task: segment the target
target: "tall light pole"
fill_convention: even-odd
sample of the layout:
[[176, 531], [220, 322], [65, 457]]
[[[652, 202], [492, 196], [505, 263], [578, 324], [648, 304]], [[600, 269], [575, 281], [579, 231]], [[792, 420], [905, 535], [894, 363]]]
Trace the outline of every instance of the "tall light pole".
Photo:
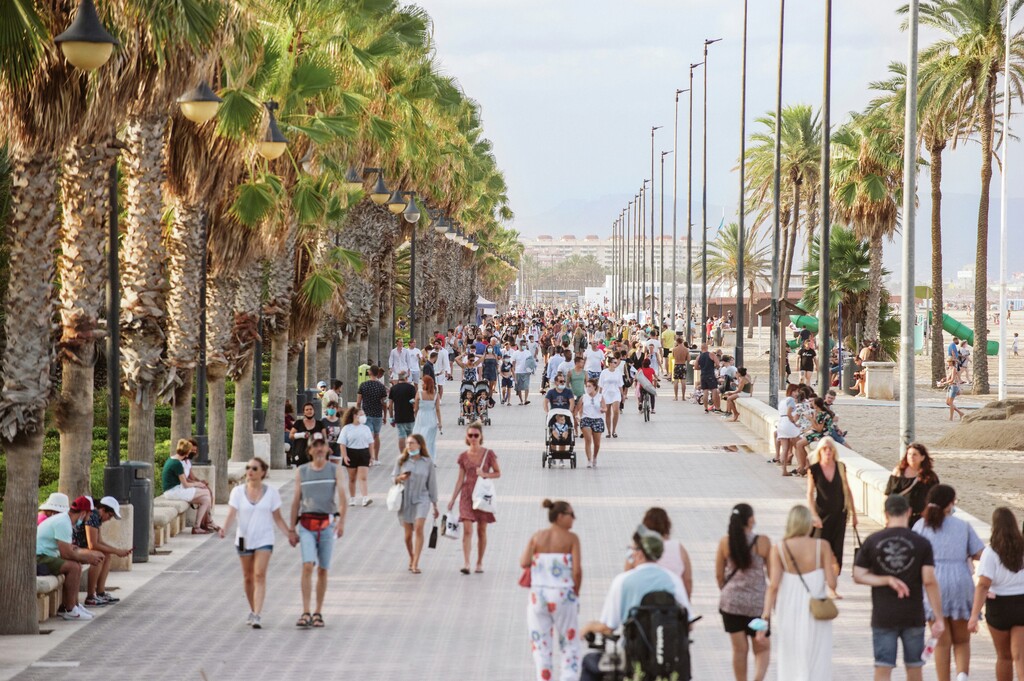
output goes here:
[[915, 403], [914, 331], [916, 318], [914, 291], [915, 279], [915, 240], [917, 128], [918, 42], [919, 0], [910, 0], [908, 16], [908, 51], [904, 131], [903, 224], [903, 255], [901, 297], [900, 392], [900, 453], [904, 452], [909, 444], [915, 440]]
[[[659, 284], [661, 293], [660, 318], [659, 328], [665, 324], [665, 249], [664, 245], [665, 233], [665, 193], [664, 189], [665, 177], [665, 156], [674, 153], [671, 151], [661, 151], [661, 197], [660, 220], [661, 224], [660, 233], [660, 282]], [[673, 300], [674, 298], [674, 288], [673, 290]]]
[[701, 337], [703, 342], [707, 342], [708, 338], [707, 331], [707, 202], [707, 90], [708, 70], [707, 66], [708, 52], [708, 47], [722, 39], [704, 39], [704, 63], [703, 120], [702, 169], [702, 279], [701, 314], [702, 323], [701, 330]]
[[672, 225], [672, 288], [671, 319], [674, 325], [676, 315], [677, 279], [677, 253], [678, 245], [677, 222], [678, 162], [678, 125], [679, 95], [688, 91], [685, 89], [676, 89], [675, 95], [674, 131], [673, 142], [673, 166]]
[[691, 318], [692, 312], [692, 177], [693, 115], [693, 72], [695, 68], [702, 66], [703, 62], [690, 64], [689, 72], [688, 154], [687, 186], [687, 229], [686, 276], [687, 280], [685, 322], [687, 344], [692, 342]]
[[[651, 268], [651, 316], [654, 317], [655, 311], [655, 301], [654, 297], [655, 285], [655, 269], [654, 265], [655, 257], [655, 202], [654, 198], [655, 188], [655, 150], [654, 146], [655, 138], [655, 131], [663, 126], [651, 126], [651, 193], [649, 198], [650, 202], [650, 229], [651, 241], [650, 246]], [[660, 326], [661, 320], [659, 320], [658, 326]]]
[[832, 47], [832, 0], [825, 0], [825, 28], [824, 71], [822, 118], [821, 180], [821, 198], [820, 203], [821, 217], [819, 259], [819, 307], [818, 311], [819, 341], [818, 345], [819, 361], [818, 394], [823, 396], [830, 387], [830, 350], [829, 346], [830, 332], [829, 309], [830, 291], [830, 152], [831, 59]]
[[772, 289], [770, 305], [769, 391], [769, 406], [777, 409], [780, 386], [780, 346], [781, 340], [779, 303], [781, 284], [779, 280], [780, 266], [780, 221], [781, 149], [782, 94], [783, 74], [785, 0], [780, 0], [779, 11], [779, 37], [774, 142], [773, 216], [772, 249]]
[[[999, 343], [998, 400], [1006, 399], [1006, 387], [1008, 343], [1007, 263], [1008, 241], [1008, 214], [1007, 183], [1008, 169], [1007, 165], [1008, 135], [1004, 133], [1002, 141], [1002, 156], [1000, 214], [1001, 221], [1000, 234], [1000, 259], [999, 304], [998, 314], [1000, 321]], [[1003, 95], [1003, 111], [1004, 129], [1008, 129], [1010, 112], [1010, 86], [1011, 22], [1011, 3], [1006, 1], [1005, 52]]]
[[748, 0], [744, 0], [741, 84], [739, 192], [738, 231], [738, 253], [736, 299], [736, 316], [735, 367], [743, 366], [743, 350], [745, 317], [744, 300], [745, 276], [744, 268], [745, 262], [745, 137], [747, 48], [748, 10]]

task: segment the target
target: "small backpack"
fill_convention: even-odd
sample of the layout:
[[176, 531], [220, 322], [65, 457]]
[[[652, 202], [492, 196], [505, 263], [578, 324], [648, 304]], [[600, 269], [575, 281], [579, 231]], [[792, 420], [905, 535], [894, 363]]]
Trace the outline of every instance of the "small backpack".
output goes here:
[[646, 593], [640, 605], [631, 609], [623, 630], [624, 646], [628, 670], [639, 665], [645, 679], [663, 679], [676, 678], [680, 681], [691, 681], [688, 632], [689, 627], [687, 611], [679, 606], [672, 593], [665, 591]]

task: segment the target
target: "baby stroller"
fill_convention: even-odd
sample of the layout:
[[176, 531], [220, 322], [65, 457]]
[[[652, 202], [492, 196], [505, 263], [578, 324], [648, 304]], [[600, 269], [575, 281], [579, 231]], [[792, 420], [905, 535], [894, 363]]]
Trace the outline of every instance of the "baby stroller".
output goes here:
[[489, 409], [495, 405], [491, 393], [489, 383], [481, 379], [475, 384], [474, 393], [476, 412], [476, 418], [480, 420], [484, 425], [491, 425], [491, 421], [489, 417]]
[[[572, 412], [565, 409], [551, 409], [546, 416], [545, 435], [545, 448], [542, 454], [542, 467], [552, 468], [553, 461], [569, 461], [571, 468], [575, 469], [577, 465], [577, 459], [575, 451], [574, 420]], [[568, 429], [565, 439], [555, 439], [552, 435], [552, 429], [555, 425], [557, 416], [564, 416]]]
[[477, 400], [473, 381], [462, 380], [459, 391], [461, 410], [458, 420], [458, 425], [463, 425], [474, 422], [477, 418]]

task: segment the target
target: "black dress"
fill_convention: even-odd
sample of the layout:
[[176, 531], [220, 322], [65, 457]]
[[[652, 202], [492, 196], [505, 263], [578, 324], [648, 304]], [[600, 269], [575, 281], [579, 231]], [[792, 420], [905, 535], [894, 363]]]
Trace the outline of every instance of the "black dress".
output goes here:
[[838, 468], [841, 464], [837, 461], [835, 471], [831, 482], [826, 477], [819, 462], [810, 466], [810, 473], [813, 479], [815, 488], [815, 509], [822, 522], [820, 537], [829, 543], [838, 563], [842, 565], [843, 550], [847, 520], [847, 515], [842, 477]]
[[327, 433], [324, 425], [320, 420], [314, 419], [314, 424], [310, 427], [306, 427], [304, 418], [300, 418], [294, 422], [293, 427], [296, 432], [296, 436], [291, 441], [291, 447], [288, 453], [288, 462], [296, 467], [309, 462], [310, 458], [307, 452], [310, 438], [313, 432]]
[[906, 497], [911, 507], [911, 513], [909, 527], [913, 526], [922, 515], [927, 502], [927, 496], [930, 489], [939, 483], [938, 476], [932, 473], [928, 483], [921, 479], [915, 486], [913, 482], [919, 478], [908, 478], [902, 475], [890, 475], [885, 492], [886, 496], [893, 494], [900, 494]]

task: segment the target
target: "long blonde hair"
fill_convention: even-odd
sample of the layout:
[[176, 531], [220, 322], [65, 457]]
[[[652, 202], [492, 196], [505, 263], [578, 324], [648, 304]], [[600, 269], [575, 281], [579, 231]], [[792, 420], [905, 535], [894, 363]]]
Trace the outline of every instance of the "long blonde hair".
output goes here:
[[831, 436], [826, 436], [820, 439], [809, 461], [812, 465], [820, 462], [821, 454], [822, 449], [826, 447], [830, 448], [834, 455], [834, 459], [837, 463], [839, 460], [839, 453], [836, 441]]
[[792, 507], [788, 515], [783, 539], [788, 539], [794, 537], [804, 537], [810, 535], [813, 527], [813, 522], [811, 512], [807, 506], [798, 504]]
[[[419, 457], [431, 458], [424, 438], [421, 434], [415, 433], [408, 436], [415, 439], [419, 443], [420, 447]], [[411, 456], [407, 445], [404, 449], [398, 461], [398, 467], [402, 466]]]

